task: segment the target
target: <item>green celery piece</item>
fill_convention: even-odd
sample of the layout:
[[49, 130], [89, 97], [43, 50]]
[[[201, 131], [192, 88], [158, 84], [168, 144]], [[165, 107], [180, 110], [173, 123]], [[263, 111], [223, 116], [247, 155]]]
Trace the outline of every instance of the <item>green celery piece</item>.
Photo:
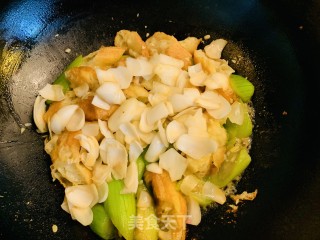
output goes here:
[[[134, 239], [137, 240], [157, 240], [158, 238], [158, 231], [159, 227], [157, 221], [157, 219], [153, 202], [152, 203], [150, 207], [138, 207], [137, 205], [137, 227], [135, 228], [134, 235]], [[139, 199], [141, 192], [144, 191], [148, 193], [151, 199], [152, 199], [150, 194], [147, 188], [144, 184], [145, 183], [140, 183], [138, 187], [137, 195], [137, 199]]]
[[243, 77], [239, 75], [233, 74], [231, 74], [229, 81], [231, 87], [238, 97], [239, 96], [242, 100], [244, 102], [249, 102], [254, 92], [254, 86], [250, 81]]
[[[191, 191], [189, 195], [190, 195], [191, 199], [192, 198], [197, 202], [203, 207], [205, 207], [209, 205], [214, 201], [205, 196], [200, 192], [199, 193], [199, 189], [201, 190], [205, 182], [203, 180], [199, 179], [200, 180], [199, 184], [195, 188], [195, 190]], [[177, 182], [177, 190], [180, 191], [181, 191], [181, 187], [182, 180], [181, 180]]]
[[81, 65], [83, 61], [83, 59], [82, 55], [80, 55], [74, 59], [66, 68], [60, 75], [53, 83], [53, 84], [57, 84], [62, 86], [63, 87], [63, 91], [64, 93], [70, 90], [70, 84], [69, 80], [66, 79], [65, 72], [66, 71], [74, 67], [77, 67]]
[[134, 221], [136, 214], [136, 203], [135, 194], [122, 194], [120, 193], [124, 186], [123, 180], [114, 180], [108, 183], [109, 190], [108, 199], [104, 202], [104, 206], [108, 215], [109, 215], [111, 220], [113, 224], [118, 230], [121, 236], [122, 236], [127, 240], [133, 240], [134, 228], [133, 223], [134, 225]]
[[143, 177], [145, 171], [146, 165], [146, 160], [144, 158], [144, 153], [142, 153], [139, 157], [136, 162], [138, 167], [138, 180], [140, 181]]
[[191, 192], [190, 195], [190, 197], [194, 199], [197, 202], [203, 207], [205, 207], [209, 205], [214, 201], [210, 199], [202, 194], [198, 192]]
[[103, 239], [110, 240], [108, 239], [112, 239], [115, 237], [117, 232], [110, 218], [105, 210], [104, 206], [101, 204], [96, 204], [96, 205], [92, 207], [93, 215], [93, 220], [91, 224], [90, 223], [90, 227], [94, 233], [95, 233]]
[[236, 137], [231, 137], [233, 138], [229, 138], [226, 145], [227, 151], [234, 147], [236, 143], [237, 139]]
[[220, 168], [218, 172], [212, 175], [210, 179], [211, 182], [219, 187], [224, 187], [235, 178], [238, 176], [247, 168], [251, 161], [251, 158], [246, 148], [242, 148], [237, 154], [238, 154], [235, 160], [233, 161], [227, 161], [229, 160], [224, 161]]
[[244, 138], [248, 137], [252, 134], [253, 126], [251, 119], [248, 112], [247, 111], [244, 113], [244, 117], [243, 122], [241, 125], [234, 124], [236, 123], [231, 123], [228, 118], [226, 125], [225, 123], [225, 127], [227, 131], [229, 141], [233, 139], [234, 138]]

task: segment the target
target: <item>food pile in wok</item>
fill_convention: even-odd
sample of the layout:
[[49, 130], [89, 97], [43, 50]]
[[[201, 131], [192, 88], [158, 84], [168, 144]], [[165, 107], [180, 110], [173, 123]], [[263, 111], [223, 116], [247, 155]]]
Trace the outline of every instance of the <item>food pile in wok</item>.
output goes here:
[[111, 239], [120, 236], [128, 240], [135, 239], [186, 239], [186, 224], [196, 225], [200, 224], [202, 208], [216, 204], [224, 204], [229, 193], [228, 186], [241, 175], [252, 159], [249, 154], [254, 114], [251, 99], [255, 89], [249, 80], [237, 74], [220, 55], [228, 41], [217, 38], [200, 50], [201, 39], [192, 36], [180, 41], [173, 36], [160, 32], [155, 33], [144, 41], [136, 31], [121, 30], [115, 35], [114, 46], [104, 46], [86, 56], [78, 56], [52, 84], [48, 84], [40, 90], [34, 105], [34, 120], [40, 133], [48, 133], [45, 143], [45, 150], [51, 157], [51, 171], [53, 179], [58, 181], [65, 187], [65, 197], [61, 207], [84, 226], [90, 226], [93, 231], [104, 239]]

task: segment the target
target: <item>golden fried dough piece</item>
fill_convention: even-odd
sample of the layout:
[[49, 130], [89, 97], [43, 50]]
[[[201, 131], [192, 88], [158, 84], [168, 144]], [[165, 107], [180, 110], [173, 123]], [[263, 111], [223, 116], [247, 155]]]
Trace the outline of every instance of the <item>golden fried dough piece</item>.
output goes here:
[[214, 60], [207, 57], [203, 50], [198, 50], [194, 51], [194, 61], [196, 64], [200, 63], [204, 71], [210, 74], [217, 72], [217, 69], [220, 65], [220, 63]]
[[84, 166], [80, 161], [80, 145], [79, 141], [74, 137], [80, 133], [80, 131], [73, 132], [65, 131], [59, 135], [57, 140], [53, 147], [51, 152], [49, 153], [52, 161], [52, 165], [50, 166], [53, 179], [58, 179], [61, 184], [66, 187], [71, 185], [78, 184], [87, 184], [91, 183], [91, 179], [92, 175], [91, 171]]
[[127, 97], [128, 98], [136, 98], [141, 101], [143, 101], [143, 102], [147, 100], [149, 94], [147, 90], [142, 86], [141, 85], [131, 84], [129, 87], [129, 88], [123, 90], [123, 91]]
[[[156, 208], [157, 216], [166, 221], [176, 222], [175, 223], [172, 228], [167, 229], [171, 234], [173, 240], [184, 240], [186, 236], [186, 221], [185, 217], [187, 214], [187, 204], [185, 199], [181, 193], [176, 189], [176, 185], [172, 182], [168, 173], [164, 170], [162, 174], [158, 174], [147, 171], [145, 173], [145, 180], [147, 184], [151, 184], [156, 202]], [[164, 219], [166, 216], [170, 218], [166, 220]], [[161, 222], [159, 227], [165, 227], [161, 226]]]
[[217, 150], [212, 154], [212, 163], [213, 163], [215, 167], [219, 169], [225, 158], [226, 148], [227, 138], [227, 134], [226, 129], [222, 127], [218, 120], [215, 120], [209, 117], [208, 120], [208, 132], [210, 136], [214, 136], [214, 140], [217, 142], [218, 146]]
[[123, 48], [128, 54], [134, 57], [142, 56], [145, 57], [149, 57], [149, 52], [145, 43], [137, 32], [133, 31], [125, 30], [120, 30], [116, 35], [114, 42], [115, 46]]
[[92, 67], [86, 66], [81, 66], [79, 67], [75, 67], [68, 70], [65, 73], [66, 78], [70, 81], [70, 86], [71, 88], [75, 88], [82, 85], [83, 84], [88, 84], [90, 90], [96, 90], [99, 86], [99, 82], [97, 77], [96, 72]]
[[50, 154], [52, 161], [53, 164], [57, 161], [73, 163], [77, 163], [80, 162], [80, 144], [78, 140], [74, 138], [76, 135], [80, 134], [80, 131], [73, 132], [65, 131], [59, 135], [59, 136], [55, 146], [54, 147]]
[[192, 54], [180, 44], [180, 42], [174, 37], [166, 34], [162, 32], [156, 32], [150, 37], [146, 40], [146, 44], [148, 48], [152, 55], [158, 53], [158, 54], [162, 53], [181, 60], [184, 62], [184, 69], [187, 69], [188, 66], [192, 65]]
[[64, 101], [60, 101], [58, 102], [54, 102], [50, 104], [50, 106], [43, 116], [43, 118], [46, 123], [48, 123], [50, 119], [58, 110], [64, 106], [65, 106]]
[[71, 163], [73, 164], [58, 165], [58, 167], [55, 167], [55, 163], [50, 166], [52, 177], [54, 179], [58, 179], [61, 184], [65, 187], [75, 185], [82, 185], [91, 184], [92, 182], [92, 172], [81, 163]]
[[172, 44], [178, 40], [174, 37], [163, 32], [155, 32], [153, 35], [146, 40], [146, 44], [149, 50], [152, 55], [158, 53], [165, 53], [166, 49]]
[[193, 63], [192, 58], [192, 54], [188, 52], [185, 48], [184, 49], [178, 41], [172, 44], [166, 49], [165, 54], [166, 54], [172, 57], [182, 60], [184, 63], [184, 69], [187, 69], [187, 67], [192, 65]]
[[180, 45], [185, 49], [191, 54], [193, 54], [196, 49], [197, 51], [197, 48], [201, 41], [202, 40], [194, 37], [187, 37], [186, 39], [179, 41]]
[[43, 117], [44, 121], [48, 123], [48, 122], [53, 115], [61, 108], [67, 105], [73, 104], [75, 101], [74, 95], [73, 91], [68, 91], [65, 95], [65, 99], [64, 99], [61, 101], [56, 101], [51, 103], [47, 111], [46, 112]]
[[79, 106], [84, 112], [86, 121], [97, 121], [98, 119], [103, 120], [107, 120], [111, 115], [118, 107], [117, 105], [111, 105], [110, 109], [109, 110], [105, 110], [95, 106], [92, 104], [93, 96], [89, 96], [85, 99], [79, 99], [78, 103], [77, 103]]
[[86, 65], [98, 66], [102, 69], [106, 69], [113, 65], [117, 63], [123, 55], [125, 51], [125, 49], [120, 47], [114, 46], [110, 46], [106, 47], [102, 46], [99, 50], [90, 54], [84, 58], [86, 62]]
[[75, 99], [67, 97], [63, 100], [62, 101], [56, 102], [51, 103], [43, 118], [47, 123], [53, 115], [60, 109], [65, 106], [72, 104], [76, 104], [84, 111], [85, 115], [85, 120], [88, 121], [97, 121], [98, 119], [103, 120], [107, 120], [111, 115], [118, 107], [118, 105], [111, 105], [110, 109], [109, 110], [105, 110], [95, 106], [92, 104], [93, 96], [88, 96], [87, 98], [79, 99], [81, 98]]
[[237, 100], [237, 97], [233, 90], [231, 88], [225, 89], [227, 90], [219, 89], [215, 90], [221, 95], [230, 103], [232, 103]]

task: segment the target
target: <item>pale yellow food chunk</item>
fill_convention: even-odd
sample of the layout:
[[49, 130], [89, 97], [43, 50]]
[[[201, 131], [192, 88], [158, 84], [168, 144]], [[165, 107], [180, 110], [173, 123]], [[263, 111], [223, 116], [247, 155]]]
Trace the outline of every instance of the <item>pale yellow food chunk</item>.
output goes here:
[[66, 78], [70, 81], [70, 86], [71, 88], [75, 88], [82, 85], [83, 84], [88, 84], [90, 90], [96, 90], [99, 86], [99, 82], [97, 77], [96, 72], [92, 67], [86, 66], [81, 66], [79, 67], [75, 67], [68, 70], [65, 73]]
[[217, 169], [219, 169], [221, 166], [225, 159], [226, 147], [224, 146], [222, 146], [218, 148], [212, 155], [212, 162]]
[[103, 69], [109, 68], [111, 66], [115, 64], [120, 60], [123, 55], [125, 51], [125, 49], [121, 47], [114, 46], [110, 46], [106, 47], [103, 46], [97, 51], [85, 57], [86, 64], [92, 66], [99, 67]]
[[178, 40], [174, 37], [170, 35], [168, 35], [162, 32], [155, 32], [153, 35], [146, 40], [146, 44], [149, 50], [152, 55], [158, 53], [165, 53], [166, 49], [172, 44]]
[[188, 164], [186, 172], [187, 172], [186, 175], [189, 174], [193, 174], [200, 178], [202, 178], [207, 175], [208, 171], [209, 173], [210, 168], [212, 165], [211, 154], [200, 159], [194, 159], [190, 157], [187, 157]]
[[58, 230], [58, 226], [55, 224], [53, 224], [52, 226], [52, 230], [55, 234]]
[[215, 90], [221, 95], [230, 103], [232, 103], [238, 99], [238, 98], [234, 92], [231, 88], [227, 88], [226, 90], [220, 89]]
[[147, 99], [149, 95], [148, 91], [142, 86], [141, 85], [131, 84], [129, 87], [129, 88], [123, 90], [123, 91], [127, 97], [128, 98], [136, 98], [141, 101], [145, 102]]
[[57, 161], [59, 161], [71, 163], [76, 163], [80, 162], [80, 158], [79, 154], [80, 150], [80, 144], [78, 140], [74, 138], [76, 135], [80, 133], [79, 131], [71, 132], [67, 131], [63, 131], [59, 136], [55, 146], [53, 148], [50, 154], [52, 161], [53, 164]]
[[201, 40], [202, 39], [200, 39], [193, 37], [187, 37], [187, 38], [181, 41], [179, 41], [180, 45], [184, 48], [191, 54], [193, 54], [196, 49], [197, 51], [197, 48]]
[[[184, 240], [186, 236], [186, 220], [183, 216], [187, 216], [187, 204], [185, 199], [181, 193], [176, 189], [176, 185], [172, 182], [168, 173], [164, 170], [161, 174], [158, 174], [147, 171], [145, 173], [145, 179], [146, 183], [151, 185], [156, 202], [157, 203], [156, 208], [157, 216], [161, 218], [162, 216], [165, 217], [165, 215], [170, 217], [169, 221], [175, 221], [175, 226], [170, 229], [165, 229], [170, 233], [171, 239], [178, 240]], [[160, 227], [166, 227], [161, 225], [160, 225]]]
[[111, 105], [109, 110], [107, 110], [97, 107], [92, 104], [93, 96], [88, 96], [87, 98], [83, 99], [79, 99], [79, 101], [77, 103], [80, 108], [84, 111], [86, 121], [97, 121], [98, 119], [103, 120], [107, 120], [118, 107], [118, 105]]
[[213, 163], [215, 167], [219, 169], [224, 160], [226, 151], [226, 147], [225, 146], [227, 142], [227, 133], [225, 129], [220, 125], [219, 121], [215, 120], [211, 118], [212, 119], [208, 119], [208, 133], [212, 136], [214, 136], [214, 140], [218, 143], [218, 147], [216, 151], [212, 154], [212, 163]]
[[211, 74], [218, 71], [217, 70], [217, 69], [220, 65], [220, 63], [214, 60], [207, 57], [203, 50], [198, 50], [194, 51], [194, 60], [195, 64], [200, 63], [203, 69], [206, 73]]
[[188, 50], [184, 48], [178, 40], [174, 37], [170, 35], [168, 35], [162, 32], [156, 32], [150, 37], [146, 40], [146, 44], [152, 55], [158, 53], [158, 54], [162, 53], [175, 58], [182, 60], [184, 63], [184, 69], [187, 69], [188, 66], [192, 65], [192, 55]]
[[192, 65], [193, 63], [192, 58], [192, 54], [190, 53], [184, 48], [181, 45], [178, 41], [177, 41], [173, 43], [166, 49], [165, 54], [166, 54], [172, 57], [182, 60], [184, 63], [184, 69], [187, 69], [187, 67]]
[[[59, 166], [60, 164], [52, 164], [50, 168], [51, 168], [51, 172], [53, 179], [58, 179], [61, 184], [65, 187], [75, 185], [80, 185], [91, 184], [92, 182], [92, 172], [88, 169], [81, 163], [73, 163], [71, 164], [66, 164]], [[58, 167], [54, 166], [58, 165]]]
[[80, 161], [80, 145], [79, 141], [74, 137], [80, 133], [80, 131], [73, 132], [65, 131], [60, 134], [56, 143], [53, 147], [50, 155], [52, 161], [52, 165], [50, 166], [53, 179], [58, 179], [61, 184], [66, 187], [67, 186], [81, 184], [87, 184], [91, 183], [91, 179], [92, 175], [91, 171], [84, 166]]
[[149, 57], [149, 52], [147, 48], [146, 43], [142, 40], [140, 36], [136, 31], [120, 30], [116, 35], [114, 42], [115, 46], [125, 49], [126, 53], [127, 53], [133, 57], [143, 56], [144, 57]]
[[[195, 64], [196, 64], [200, 63], [204, 71], [209, 75], [216, 72], [220, 72], [229, 75], [234, 71], [233, 69], [229, 67], [226, 61], [222, 59], [214, 60], [207, 57], [203, 50], [197, 50], [195, 51], [194, 52], [194, 60]], [[217, 89], [216, 91], [231, 103], [238, 99], [236, 95], [231, 88], [231, 87], [228, 88], [224, 90], [222, 89]]]
[[61, 101], [55, 101], [51, 103], [48, 109], [45, 113], [43, 117], [44, 121], [48, 123], [51, 117], [61, 108], [67, 105], [69, 105], [75, 103], [76, 99], [74, 98], [75, 96], [73, 91], [70, 91], [65, 94], [65, 99]]

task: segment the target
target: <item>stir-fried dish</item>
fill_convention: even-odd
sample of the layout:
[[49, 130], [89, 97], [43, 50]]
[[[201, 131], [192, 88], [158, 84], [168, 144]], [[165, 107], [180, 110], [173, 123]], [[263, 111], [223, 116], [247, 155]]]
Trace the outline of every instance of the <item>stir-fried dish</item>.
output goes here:
[[103, 239], [112, 239], [120, 236], [127, 240], [186, 239], [186, 224], [196, 225], [200, 224], [203, 208], [215, 204], [221, 205], [226, 202], [227, 186], [242, 174], [251, 161], [249, 153], [251, 143], [253, 112], [251, 98], [254, 92], [254, 87], [249, 80], [237, 74], [220, 55], [228, 41], [222, 39], [216, 39], [202, 49], [198, 49], [202, 39], [191, 37], [179, 41], [174, 37], [158, 31], [144, 41], [136, 31], [121, 30], [115, 35], [114, 46], [104, 46], [86, 56], [78, 56], [52, 84], [48, 84], [40, 90], [34, 105], [34, 120], [39, 132], [48, 134], [45, 140], [45, 150], [51, 157], [51, 172], [53, 180], [58, 180], [65, 189], [65, 197], [61, 207], [82, 225], [88, 226]]

